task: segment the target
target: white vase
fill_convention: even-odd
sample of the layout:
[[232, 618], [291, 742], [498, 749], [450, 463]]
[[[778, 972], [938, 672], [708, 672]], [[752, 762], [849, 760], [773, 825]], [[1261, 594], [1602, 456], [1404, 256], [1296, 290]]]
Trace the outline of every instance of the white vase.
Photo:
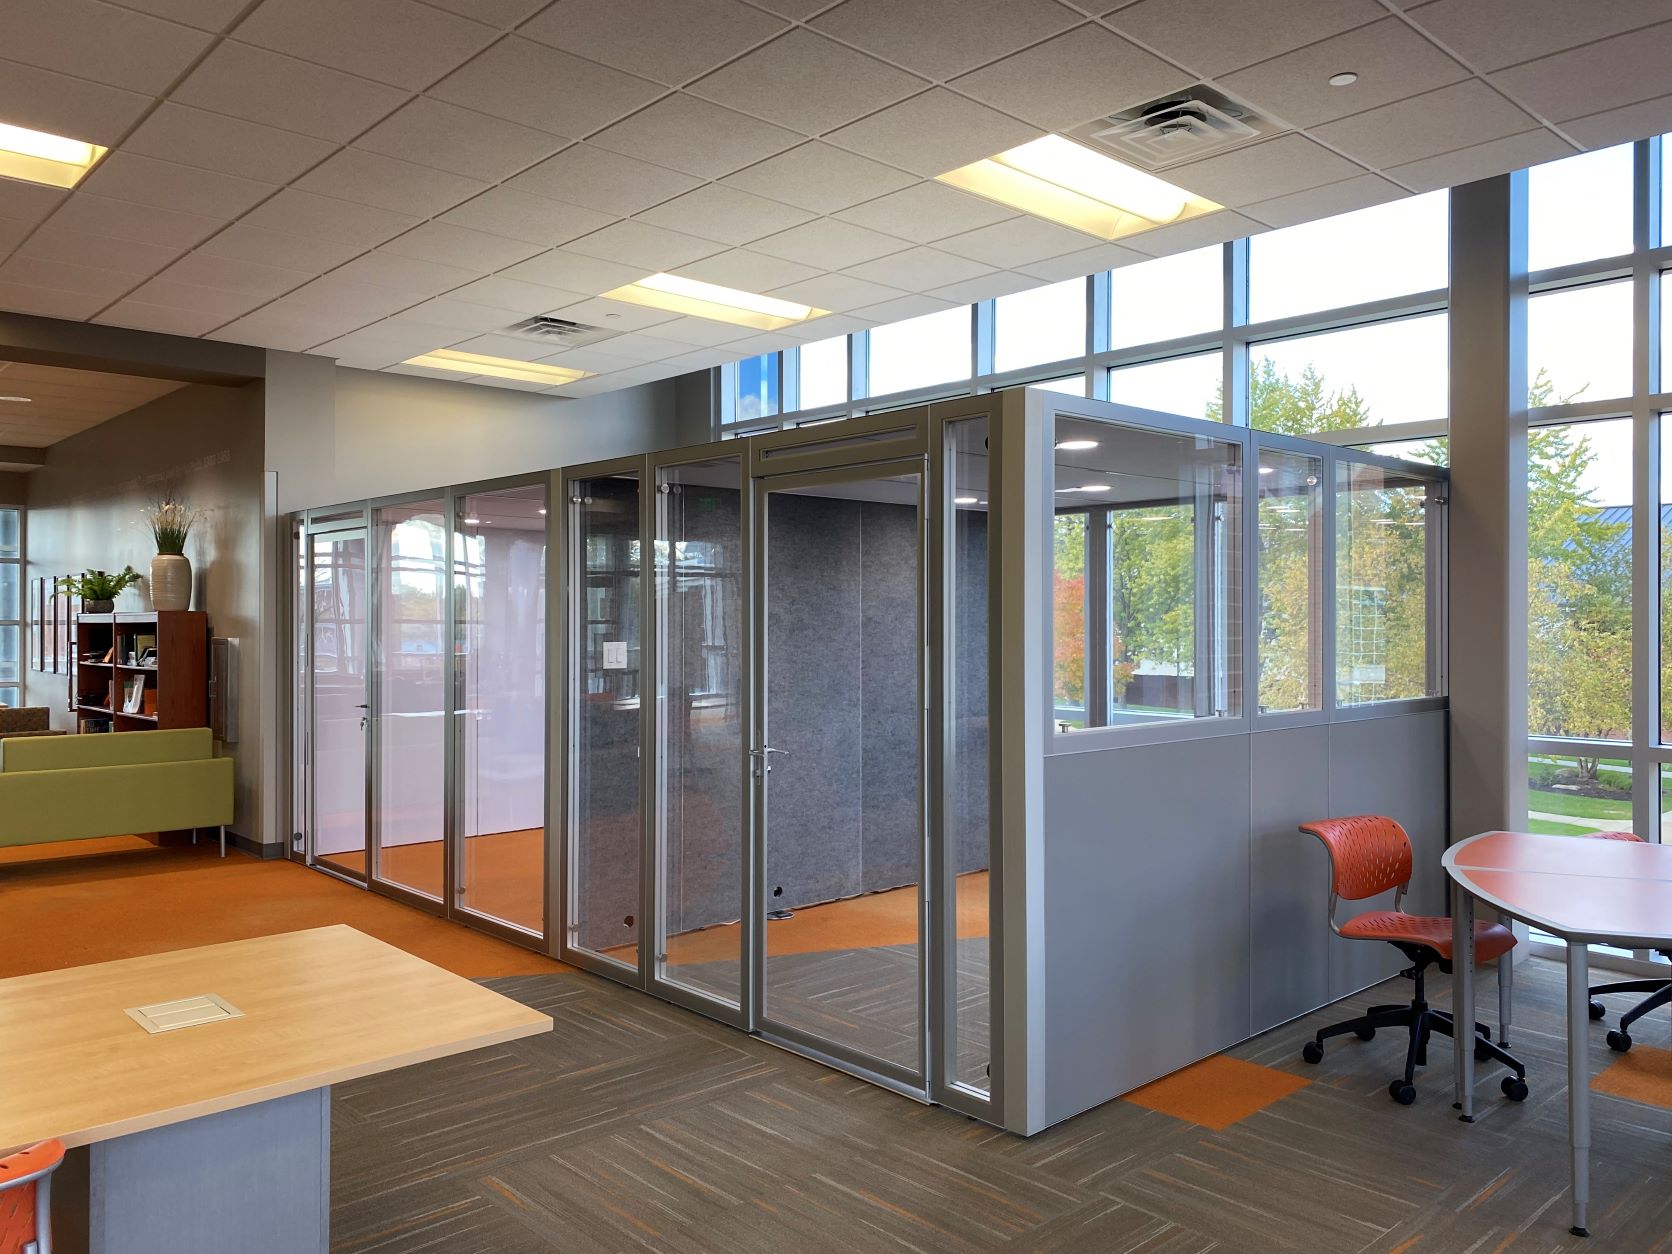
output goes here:
[[192, 594], [192, 570], [189, 560], [182, 554], [158, 554], [152, 560], [150, 570], [150, 591], [154, 608], [159, 611], [189, 610]]

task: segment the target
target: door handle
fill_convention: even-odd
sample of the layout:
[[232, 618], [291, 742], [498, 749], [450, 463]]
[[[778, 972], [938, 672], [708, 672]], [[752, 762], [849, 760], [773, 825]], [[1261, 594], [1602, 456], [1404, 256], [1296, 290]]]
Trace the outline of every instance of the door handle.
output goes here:
[[768, 746], [750, 751], [750, 756], [757, 761], [756, 773], [757, 777], [772, 770], [770, 756], [774, 754], [789, 756], [789, 751]]

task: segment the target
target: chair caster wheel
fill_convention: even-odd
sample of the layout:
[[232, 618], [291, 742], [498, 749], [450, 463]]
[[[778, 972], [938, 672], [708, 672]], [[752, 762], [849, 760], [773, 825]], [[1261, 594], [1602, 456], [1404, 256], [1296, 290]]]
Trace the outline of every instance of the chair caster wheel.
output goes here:
[[1302, 1055], [1304, 1061], [1315, 1065], [1321, 1062], [1324, 1053], [1322, 1045], [1316, 1041], [1309, 1041], [1303, 1046]]
[[1588, 1004], [1589, 1017], [1593, 1021], [1602, 1020], [1606, 1014], [1606, 1008], [1599, 1000], [1591, 999]]
[[1474, 1050], [1474, 1057], [1477, 1062], [1486, 1062], [1491, 1060], [1494, 1056], [1491, 1050], [1484, 1041], [1477, 1041]]
[[1390, 1097], [1399, 1104], [1407, 1106], [1413, 1104], [1416, 1099], [1416, 1090], [1414, 1085], [1402, 1079], [1396, 1079], [1390, 1082], [1388, 1089]]
[[1606, 1036], [1606, 1041], [1611, 1050], [1622, 1053], [1629, 1052], [1632, 1045], [1632, 1039], [1628, 1032], [1621, 1030], [1609, 1030]]
[[1376, 1029], [1372, 1027], [1363, 1027], [1356, 1029], [1355, 1034], [1359, 1040], [1367, 1042], [1373, 1040], [1376, 1034]]
[[1505, 1097], [1511, 1101], [1522, 1102], [1527, 1098], [1529, 1091], [1524, 1079], [1507, 1075], [1501, 1081], [1501, 1089]]

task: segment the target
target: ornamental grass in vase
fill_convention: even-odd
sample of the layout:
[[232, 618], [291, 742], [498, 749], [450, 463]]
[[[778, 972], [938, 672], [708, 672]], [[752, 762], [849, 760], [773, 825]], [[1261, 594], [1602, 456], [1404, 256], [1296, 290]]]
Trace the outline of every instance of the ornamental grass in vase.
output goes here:
[[184, 610], [189, 608], [192, 594], [192, 568], [183, 551], [198, 515], [184, 503], [170, 495], [148, 506], [145, 516], [153, 535], [157, 551], [150, 568], [150, 587], [153, 606], [159, 611]]

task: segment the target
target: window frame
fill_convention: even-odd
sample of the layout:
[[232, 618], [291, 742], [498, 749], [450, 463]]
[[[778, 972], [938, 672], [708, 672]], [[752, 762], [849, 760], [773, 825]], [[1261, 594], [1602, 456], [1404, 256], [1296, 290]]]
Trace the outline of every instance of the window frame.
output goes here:
[[13, 505], [0, 501], [0, 512], [15, 512], [17, 516], [18, 550], [16, 557], [0, 556], [0, 566], [15, 567], [16, 604], [9, 607], [0, 603], [0, 629], [11, 628], [15, 631], [17, 678], [15, 682], [0, 680], [0, 695], [10, 695], [14, 706], [22, 704], [30, 658], [25, 602], [27, 595], [25, 575], [27, 568], [27, 510], [21, 505]]

